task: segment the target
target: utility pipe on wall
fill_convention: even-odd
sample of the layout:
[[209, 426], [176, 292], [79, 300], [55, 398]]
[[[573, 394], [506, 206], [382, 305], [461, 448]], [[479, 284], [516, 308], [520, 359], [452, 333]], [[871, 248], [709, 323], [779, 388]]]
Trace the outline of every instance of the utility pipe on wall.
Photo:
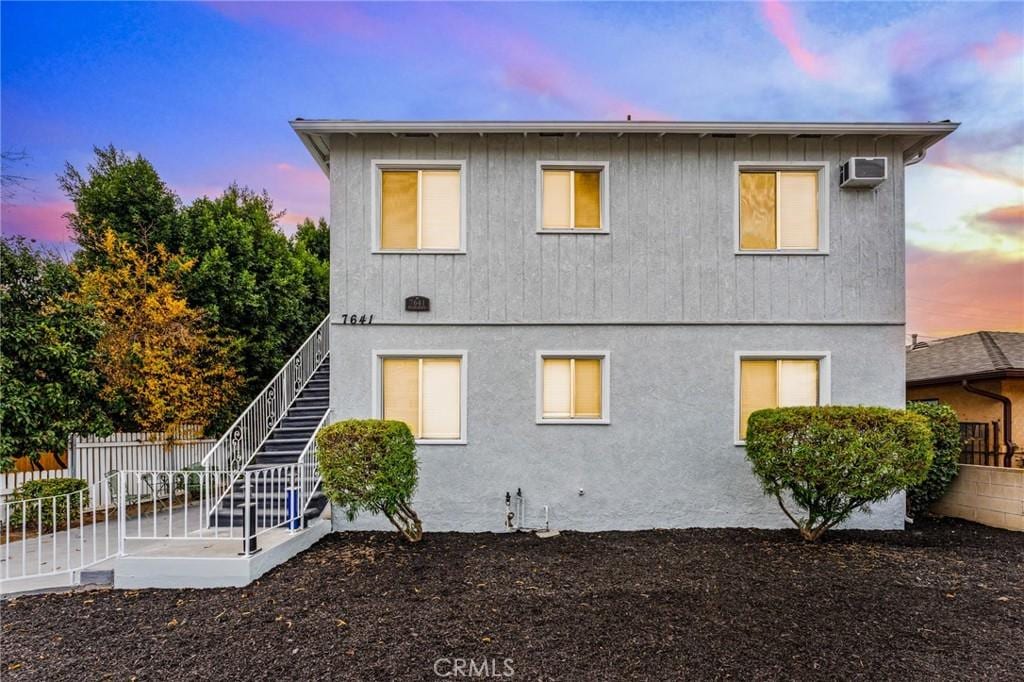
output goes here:
[[968, 392], [992, 399], [1002, 403], [1003, 409], [1003, 439], [1006, 450], [1004, 458], [1004, 466], [1009, 468], [1012, 464], [1012, 460], [1016, 447], [1012, 439], [1012, 402], [1008, 397], [998, 393], [992, 392], [972, 386], [967, 379], [962, 380], [962, 387]]

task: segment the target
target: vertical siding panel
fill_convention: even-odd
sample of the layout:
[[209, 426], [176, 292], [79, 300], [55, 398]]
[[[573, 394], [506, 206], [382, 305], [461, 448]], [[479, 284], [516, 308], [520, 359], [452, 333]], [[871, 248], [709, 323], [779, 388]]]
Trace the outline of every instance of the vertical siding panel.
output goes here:
[[[541, 306], [540, 310], [543, 320], [548, 321], [557, 319], [559, 311], [559, 301], [561, 294], [559, 290], [559, 235], [541, 235], [537, 236], [541, 244], [541, 262], [540, 266], [541, 288]], [[548, 137], [540, 137], [540, 161], [558, 160], [558, 138]]]
[[875, 226], [879, 230], [878, 241], [879, 249], [878, 256], [879, 274], [878, 272], [877, 292], [884, 303], [878, 311], [878, 316], [890, 320], [900, 319], [898, 315], [898, 305], [896, 301], [904, 290], [900, 283], [895, 280], [896, 264], [896, 255], [899, 250], [897, 239], [893, 188], [895, 184], [893, 180], [895, 164], [893, 151], [895, 141], [894, 137], [887, 137], [878, 141], [876, 153], [887, 158], [891, 176], [876, 189], [876, 205]]
[[[771, 291], [769, 319], [777, 321], [789, 319], [788, 300], [788, 286], [787, 269], [789, 256], [770, 256], [770, 281]], [[788, 140], [786, 136], [774, 135], [770, 138], [770, 160], [779, 162], [786, 161], [788, 157]]]
[[610, 235], [612, 255], [612, 307], [614, 319], [621, 320], [630, 319], [632, 310], [630, 294], [631, 286], [630, 253], [631, 231], [634, 227], [630, 212], [630, 194], [629, 141], [628, 136], [613, 136], [609, 137], [611, 147], [611, 199], [612, 227]]
[[[462, 258], [462, 256], [439, 255], [434, 257], [434, 272], [433, 297], [430, 315], [431, 319], [448, 321], [453, 319], [452, 279], [454, 259]], [[435, 141], [435, 159], [453, 160], [452, 147], [452, 140], [450, 136], [444, 135], [438, 137]]]
[[369, 235], [370, 211], [368, 192], [369, 158], [365, 155], [364, 144], [365, 140], [361, 138], [353, 138], [345, 141], [348, 152], [345, 166], [346, 184], [346, 197], [348, 204], [345, 208], [347, 217], [348, 237], [346, 261], [348, 288], [349, 294], [346, 309], [342, 310], [342, 314], [355, 312], [366, 307], [364, 283], [364, 265], [370, 245]]
[[[824, 285], [823, 320], [837, 320], [842, 318], [842, 275], [841, 258], [843, 250], [842, 243], [844, 228], [842, 209], [840, 201], [841, 191], [838, 187], [838, 177], [835, 177], [829, 185], [829, 209], [830, 213], [829, 234], [829, 255], [822, 258], [824, 271]], [[823, 139], [823, 158], [829, 163], [832, 173], [837, 175], [840, 155], [840, 138], [831, 137]]]
[[468, 165], [469, 169], [468, 212], [471, 220], [469, 230], [474, 246], [467, 251], [470, 265], [470, 292], [469, 307], [471, 318], [476, 321], [487, 320], [489, 311], [489, 261], [490, 239], [488, 228], [487, 200], [488, 196], [488, 141], [482, 136], [470, 136]]
[[472, 293], [471, 288], [472, 278], [470, 260], [470, 254], [485, 245], [477, 238], [474, 226], [475, 216], [470, 210], [470, 197], [475, 190], [469, 162], [469, 135], [454, 135], [449, 137], [450, 145], [450, 158], [454, 160], [462, 160], [466, 161], [466, 222], [466, 255], [451, 256], [451, 319], [462, 321], [470, 319], [471, 315], [470, 301]]
[[905, 196], [905, 167], [903, 163], [903, 154], [904, 144], [902, 139], [893, 139], [892, 156], [890, 160], [892, 203], [892, 219], [891, 232], [893, 236], [893, 257], [894, 271], [890, 285], [894, 293], [894, 319], [906, 323], [906, 278], [905, 274], [906, 262]]
[[[581, 320], [595, 320], [594, 307], [596, 282], [595, 277], [595, 263], [594, 258], [595, 242], [600, 239], [606, 239], [605, 235], [585, 235], [578, 235], [575, 241], [576, 245], [575, 302], [575, 318]], [[577, 138], [576, 145], [576, 158], [582, 161], [594, 161], [594, 136], [587, 135]], [[602, 216], [602, 220], [608, 220], [607, 216]]]
[[[774, 295], [772, 287], [772, 256], [762, 255], [744, 256], [753, 262], [754, 292], [754, 311], [755, 319], [759, 321], [770, 320], [772, 315], [772, 302]], [[771, 140], [769, 136], [760, 135], [752, 139], [752, 156], [755, 161], [769, 161], [771, 157]]]
[[647, 179], [646, 154], [646, 138], [642, 135], [625, 135], [628, 139], [629, 159], [630, 280], [630, 307], [632, 311], [631, 320], [647, 320], [648, 316], [646, 291], [647, 287], [647, 272], [649, 265], [647, 257], [649, 231], [646, 213]]
[[507, 293], [508, 225], [506, 209], [507, 188], [505, 170], [506, 158], [505, 153], [506, 135], [490, 135], [486, 138], [488, 143], [487, 210], [488, 253], [489, 293], [488, 320], [503, 321], [507, 319]]
[[719, 189], [716, 176], [717, 166], [717, 140], [709, 136], [700, 139], [699, 144], [700, 155], [699, 164], [700, 189], [699, 210], [700, 236], [700, 285], [701, 297], [700, 320], [715, 320], [718, 312], [718, 270], [716, 232], [718, 228], [717, 219], [717, 202]]
[[719, 303], [716, 321], [736, 320], [736, 278], [737, 258], [734, 253], [732, 234], [732, 195], [736, 139], [720, 138], [717, 145], [717, 166], [715, 175], [717, 179], [716, 225], [715, 229], [716, 261], [718, 265], [718, 293]]
[[536, 174], [537, 163], [540, 159], [540, 138], [536, 134], [524, 137], [524, 157], [521, 172], [526, 203], [525, 210], [523, 266], [524, 270], [523, 289], [523, 318], [536, 319], [542, 316], [542, 255], [543, 243], [549, 239], [536, 233], [538, 227], [536, 209], [540, 189], [537, 185]]
[[524, 189], [524, 137], [520, 135], [509, 135], [506, 140], [505, 163], [505, 199], [507, 246], [506, 262], [507, 274], [505, 287], [506, 307], [506, 319], [519, 322], [523, 319], [524, 275], [524, 251], [528, 238], [535, 236], [527, 233], [528, 210], [532, 210], [532, 197], [528, 197]]
[[665, 298], [664, 318], [673, 321], [683, 319], [683, 270], [684, 255], [683, 240], [686, 227], [683, 221], [681, 135], [667, 135], [663, 140], [664, 157], [663, 172], [664, 182], [661, 193], [664, 227], [666, 235]]
[[648, 320], [666, 320], [667, 237], [665, 221], [666, 207], [664, 138], [656, 135], [646, 135], [646, 163], [648, 179], [645, 206], [645, 218], [648, 228], [647, 249], [648, 259], [647, 296]]
[[[815, 257], [803, 256], [789, 256], [787, 260], [787, 317], [792, 320], [806, 320], [807, 273], [808, 260]], [[800, 138], [789, 138], [788, 143], [788, 157], [790, 161], [799, 162], [805, 160], [806, 141]]]
[[683, 232], [683, 303], [684, 319], [690, 322], [701, 319], [701, 255], [700, 244], [701, 234], [699, 140], [695, 135], [684, 135], [681, 140], [682, 160], [680, 187], [682, 218], [680, 228]]
[[[735, 255], [738, 225], [737, 207], [738, 203], [738, 179], [735, 163], [731, 166], [728, 190], [728, 252], [733, 255], [735, 266], [734, 296], [736, 301], [735, 306], [735, 320], [748, 321], [755, 319], [754, 310], [755, 295], [754, 272], [756, 257]], [[746, 162], [753, 160], [752, 141], [750, 137], [736, 138], [734, 150], [734, 162]]]
[[[804, 292], [805, 302], [804, 319], [815, 321], [822, 319], [824, 308], [825, 284], [825, 270], [828, 256], [808, 256], [805, 261], [803, 282], [799, 284]], [[822, 138], [810, 138], [805, 141], [805, 159], [809, 161], [821, 161], [823, 157], [822, 146]], [[830, 185], [837, 186], [836, 169], [829, 166]], [[821, 188], [820, 191], [830, 191], [830, 188]]]
[[[859, 269], [860, 253], [860, 242], [862, 238], [862, 224], [863, 202], [859, 192], [854, 190], [837, 190], [840, 195], [841, 228], [840, 241], [841, 252], [839, 259], [842, 281], [842, 307], [839, 313], [842, 319], [847, 320], [855, 319], [859, 315], [861, 276]], [[840, 140], [841, 158], [845, 159], [856, 155], [858, 147], [858, 138], [854, 136], [845, 136]]]
[[[558, 314], [560, 319], [571, 319], [575, 318], [576, 288], [576, 255], [579, 235], [561, 235], [556, 237], [558, 244]], [[573, 161], [578, 160], [577, 151], [577, 137], [569, 135], [554, 139], [558, 142], [558, 160]]]
[[[594, 238], [593, 256], [594, 298], [594, 318], [600, 320], [609, 320], [612, 316], [612, 293], [614, 285], [612, 262], [612, 236], [620, 227], [613, 221], [613, 215], [604, 216], [609, 223], [610, 235], [604, 235]], [[609, 193], [609, 207], [613, 204], [615, 184], [621, 181], [621, 177], [616, 175], [611, 166], [611, 144], [609, 135], [593, 135], [593, 150], [594, 160], [609, 161], [608, 189]]]
[[344, 215], [348, 207], [346, 174], [347, 166], [347, 150], [342, 136], [334, 135], [330, 137], [330, 215], [329, 219], [330, 241], [330, 311], [332, 319], [336, 319], [347, 306], [349, 298], [347, 276], [348, 269], [345, 265], [347, 261], [348, 239], [346, 232], [349, 222]]

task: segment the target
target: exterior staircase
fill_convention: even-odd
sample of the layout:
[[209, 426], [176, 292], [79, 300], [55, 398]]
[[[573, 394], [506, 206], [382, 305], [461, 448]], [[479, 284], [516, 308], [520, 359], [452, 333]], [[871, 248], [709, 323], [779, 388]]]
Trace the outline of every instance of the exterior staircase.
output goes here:
[[[256, 522], [243, 532], [248, 541], [269, 530], [287, 526], [289, 530], [296, 530], [296, 525], [319, 515], [327, 503], [321, 491], [318, 451], [314, 435], [329, 419], [329, 362], [330, 316], [323, 319], [261, 392], [238, 417], [202, 460], [203, 469], [210, 479], [203, 494], [209, 500], [201, 517], [208, 526], [203, 530], [219, 536], [218, 529], [246, 529], [246, 512], [255, 507]], [[289, 509], [289, 497], [297, 506]]]

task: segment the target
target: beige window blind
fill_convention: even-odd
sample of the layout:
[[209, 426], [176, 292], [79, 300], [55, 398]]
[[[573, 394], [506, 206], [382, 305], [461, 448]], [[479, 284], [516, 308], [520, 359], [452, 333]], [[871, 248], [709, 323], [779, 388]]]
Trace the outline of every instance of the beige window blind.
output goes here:
[[382, 399], [384, 419], [404, 421], [417, 439], [455, 440], [461, 438], [461, 358], [431, 358], [384, 358], [382, 362]]
[[542, 416], [546, 419], [601, 419], [603, 399], [602, 374], [602, 358], [544, 358], [542, 370]]
[[819, 359], [741, 359], [740, 372], [739, 438], [745, 440], [749, 415], [757, 410], [769, 408], [798, 406], [819, 404]]
[[461, 178], [459, 169], [434, 169], [430, 170], [381, 170], [381, 248], [399, 250], [433, 249], [453, 250], [461, 247]]
[[602, 225], [601, 206], [601, 170], [544, 169], [542, 173], [543, 181], [542, 212], [542, 228], [547, 229], [600, 229]]
[[819, 245], [819, 175], [817, 171], [744, 171], [740, 172], [739, 222], [741, 250], [817, 249]]

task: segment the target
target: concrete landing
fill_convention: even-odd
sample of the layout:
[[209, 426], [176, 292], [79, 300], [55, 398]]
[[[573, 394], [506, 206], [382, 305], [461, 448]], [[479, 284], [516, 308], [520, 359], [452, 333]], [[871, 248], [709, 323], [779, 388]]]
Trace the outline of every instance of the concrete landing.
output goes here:
[[331, 531], [331, 521], [327, 518], [319, 518], [310, 522], [307, 528], [294, 534], [284, 529], [276, 529], [259, 536], [260, 551], [248, 557], [238, 555], [242, 547], [241, 539], [230, 541], [218, 540], [190, 541], [186, 557], [179, 543], [162, 541], [143, 543], [128, 548], [129, 555], [118, 558], [114, 572], [114, 588], [121, 589], [164, 588], [168, 589], [195, 588], [242, 587], [310, 547]]

